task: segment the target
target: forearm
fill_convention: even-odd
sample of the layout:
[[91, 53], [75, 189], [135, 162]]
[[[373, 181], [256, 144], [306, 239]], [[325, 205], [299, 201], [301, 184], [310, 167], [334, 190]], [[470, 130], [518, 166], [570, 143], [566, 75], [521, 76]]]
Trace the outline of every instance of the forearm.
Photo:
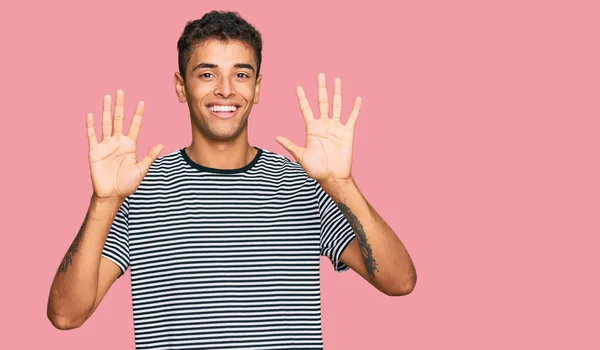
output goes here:
[[353, 228], [356, 237], [367, 274], [367, 278], [381, 290], [387, 290], [395, 294], [407, 294], [414, 288], [416, 281], [416, 271], [407, 249], [391, 228], [370, 204], [362, 194], [353, 180], [321, 184], [325, 191], [332, 197]]
[[80, 229], [60, 264], [53, 281], [49, 297], [47, 314], [52, 322], [61, 324], [82, 322], [93, 309], [98, 287], [99, 272], [102, 250], [111, 225], [122, 201], [113, 200], [102, 200], [92, 197], [86, 217]]

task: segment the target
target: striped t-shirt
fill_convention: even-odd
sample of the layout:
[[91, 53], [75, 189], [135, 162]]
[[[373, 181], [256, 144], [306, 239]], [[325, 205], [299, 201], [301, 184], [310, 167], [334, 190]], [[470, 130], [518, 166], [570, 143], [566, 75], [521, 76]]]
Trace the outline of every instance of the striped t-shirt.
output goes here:
[[222, 170], [203, 167], [193, 162], [183, 149], [165, 155], [154, 162], [136, 192], [126, 198], [116, 216], [104, 246], [103, 255], [118, 265], [123, 273], [130, 267], [135, 341], [137, 349], [322, 349], [320, 282], [320, 256], [329, 257], [336, 271], [344, 271], [349, 268], [339, 260], [341, 253], [355, 237], [351, 226], [333, 201], [315, 180], [310, 178], [299, 164], [273, 152], [257, 148], [257, 155], [246, 167], [233, 170]]

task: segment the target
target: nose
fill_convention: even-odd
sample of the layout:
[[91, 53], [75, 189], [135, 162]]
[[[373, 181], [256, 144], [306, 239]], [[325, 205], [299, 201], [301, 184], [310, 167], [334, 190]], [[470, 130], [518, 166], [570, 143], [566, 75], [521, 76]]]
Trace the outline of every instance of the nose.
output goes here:
[[218, 81], [214, 91], [215, 95], [216, 95], [222, 98], [227, 98], [231, 97], [235, 94], [234, 91], [233, 85], [230, 80], [226, 77], [220, 77]]

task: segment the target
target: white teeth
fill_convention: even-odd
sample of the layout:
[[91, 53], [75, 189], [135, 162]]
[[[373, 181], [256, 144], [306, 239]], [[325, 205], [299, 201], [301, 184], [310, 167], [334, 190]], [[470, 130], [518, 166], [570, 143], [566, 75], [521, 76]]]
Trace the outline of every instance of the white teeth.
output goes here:
[[209, 109], [214, 112], [232, 112], [236, 110], [238, 108], [235, 106], [211, 106]]

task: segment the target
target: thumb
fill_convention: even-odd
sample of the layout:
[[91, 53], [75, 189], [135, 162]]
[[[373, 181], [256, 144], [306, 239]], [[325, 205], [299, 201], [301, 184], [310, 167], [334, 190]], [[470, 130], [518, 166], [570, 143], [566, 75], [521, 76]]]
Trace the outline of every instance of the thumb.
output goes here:
[[138, 163], [138, 167], [143, 175], [144, 176], [145, 176], [148, 170], [151, 165], [157, 158], [160, 152], [163, 148], [163, 144], [158, 144], [154, 146], [153, 146], [145, 157]]
[[279, 136], [275, 138], [276, 142], [277, 142], [293, 156], [298, 162], [302, 162], [302, 160], [304, 153], [304, 148], [300, 147], [295, 144], [290, 140], [288, 138], [281, 136]]

